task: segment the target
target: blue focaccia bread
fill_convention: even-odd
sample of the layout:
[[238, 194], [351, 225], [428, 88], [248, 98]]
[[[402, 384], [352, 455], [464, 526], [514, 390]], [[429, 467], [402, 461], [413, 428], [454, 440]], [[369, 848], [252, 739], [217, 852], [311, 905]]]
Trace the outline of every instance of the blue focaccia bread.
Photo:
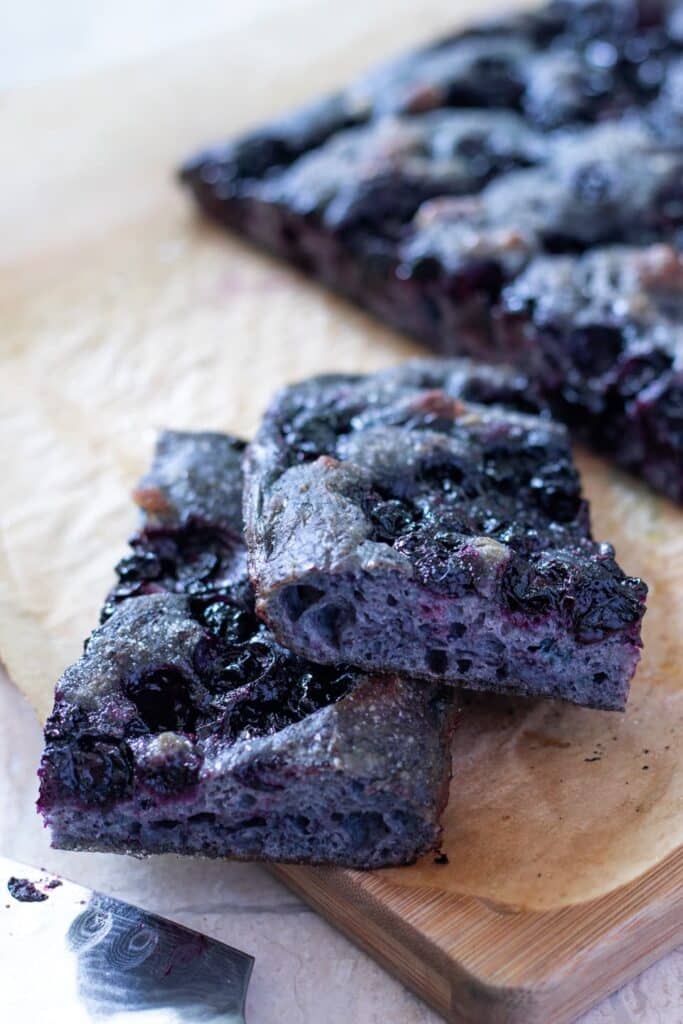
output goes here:
[[451, 690], [391, 675], [370, 676], [344, 665], [316, 666], [284, 649], [255, 615], [248, 579], [241, 525], [241, 466], [244, 443], [223, 434], [162, 433], [152, 467], [135, 493], [144, 515], [130, 554], [117, 565], [118, 580], [105, 605], [102, 625], [92, 633], [81, 660], [67, 669], [57, 686], [54, 709], [46, 724], [39, 806], [57, 848], [146, 854], [163, 852], [370, 868], [408, 862], [438, 845], [450, 774], [450, 737], [455, 719], [457, 695]]
[[[440, 353], [515, 364], [526, 374], [536, 374], [554, 353], [546, 330], [536, 331], [535, 308], [514, 310], [523, 335], [499, 330], [500, 317], [526, 286], [526, 275], [545, 261], [581, 259], [598, 247], [670, 245], [679, 253], [683, 229], [683, 10], [679, 0], [554, 0], [542, 8], [474, 26], [393, 60], [333, 95], [228, 143], [206, 149], [185, 163], [180, 176], [205, 214], [250, 238]], [[553, 372], [535, 376], [552, 408], [595, 447], [675, 500], [683, 501], [683, 395], [652, 324], [644, 331], [634, 308], [623, 324], [626, 337], [638, 336], [638, 365], [654, 390], [667, 396], [648, 405], [646, 430], [628, 420], [640, 402], [635, 381], [617, 385], [616, 401], [596, 387], [594, 361], [608, 379], [622, 375], [622, 355], [603, 331], [592, 332], [588, 364], [563, 353]], [[578, 306], [562, 327], [564, 335], [583, 329]], [[675, 358], [680, 361], [680, 340], [675, 340]], [[629, 304], [626, 291], [616, 304]], [[624, 426], [630, 441], [620, 442]]]
[[536, 379], [541, 380], [545, 391], [554, 395], [554, 409], [581, 439], [599, 449], [610, 448], [621, 465], [638, 472], [657, 489], [683, 501], [683, 254], [673, 246], [661, 244], [647, 247], [617, 246], [593, 249], [582, 255], [539, 257], [503, 291], [496, 321], [502, 348], [525, 353], [524, 362], [534, 363]]
[[647, 587], [619, 569], [611, 545], [594, 541], [565, 426], [532, 412], [535, 394], [523, 377], [454, 360], [423, 360], [369, 376], [335, 375], [310, 379], [282, 390], [268, 410], [246, 456], [245, 522], [250, 572], [257, 596], [257, 610], [285, 646], [316, 661], [334, 664], [341, 658], [367, 671], [389, 671], [495, 692], [554, 697], [597, 708], [623, 709], [639, 655], [641, 622]]

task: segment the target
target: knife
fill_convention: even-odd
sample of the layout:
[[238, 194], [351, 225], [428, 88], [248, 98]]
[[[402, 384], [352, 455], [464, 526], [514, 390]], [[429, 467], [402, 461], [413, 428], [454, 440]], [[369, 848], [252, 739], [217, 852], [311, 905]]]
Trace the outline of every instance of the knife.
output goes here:
[[253, 957], [213, 939], [131, 905], [6, 858], [0, 857], [0, 986], [4, 1019], [21, 1024], [64, 1022], [79, 1024], [95, 1021], [165, 1024], [172, 1022], [195, 1022], [203, 1024], [245, 1024], [244, 1003], [254, 961]]

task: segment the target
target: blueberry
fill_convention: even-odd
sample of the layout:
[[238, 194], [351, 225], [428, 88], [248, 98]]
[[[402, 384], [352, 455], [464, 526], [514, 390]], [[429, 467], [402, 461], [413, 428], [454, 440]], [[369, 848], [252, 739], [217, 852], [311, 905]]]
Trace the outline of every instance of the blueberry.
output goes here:
[[220, 662], [221, 656], [220, 646], [214, 634], [206, 634], [197, 641], [192, 656], [192, 663], [195, 671], [205, 684], [210, 684]]
[[431, 490], [440, 490], [446, 493], [455, 491], [464, 481], [464, 470], [453, 460], [446, 457], [431, 462], [422, 466], [419, 472], [419, 483]]
[[678, 452], [683, 446], [683, 382], [677, 381], [673, 376], [670, 380], [663, 379], [655, 395], [647, 401], [641, 399], [640, 404], [651, 432], [663, 445], [667, 445]]
[[576, 595], [573, 613], [573, 622], [577, 637], [581, 642], [588, 643], [603, 639], [610, 634], [636, 624], [642, 616], [646, 589], [645, 585], [641, 580], [604, 575], [581, 587]]
[[220, 561], [218, 556], [214, 551], [201, 550], [195, 553], [191, 554], [178, 565], [176, 576], [178, 583], [182, 585], [198, 582], [204, 582], [210, 579], [217, 569]]
[[534, 616], [547, 614], [555, 605], [555, 599], [551, 587], [532, 569], [514, 560], [506, 567], [501, 582], [502, 592], [510, 609], [516, 612], [523, 612], [529, 615]]
[[83, 737], [62, 762], [62, 780], [69, 789], [87, 802], [102, 803], [124, 797], [130, 790], [133, 776], [131, 756], [126, 745], [88, 737]]
[[492, 300], [498, 297], [505, 282], [504, 272], [500, 263], [496, 260], [478, 260], [473, 259], [460, 269], [452, 284], [453, 298], [465, 300], [482, 292]]
[[447, 524], [427, 523], [398, 541], [397, 548], [410, 559], [415, 571], [416, 577], [422, 584], [453, 596], [464, 595], [472, 590], [474, 582], [471, 566], [462, 558], [461, 551], [463, 542], [467, 535], [471, 535], [471, 530], [464, 522], [460, 523], [456, 517], [450, 517]]
[[593, 376], [597, 376], [612, 368], [623, 348], [623, 335], [620, 329], [606, 325], [594, 324], [575, 328], [569, 335], [568, 342], [568, 350], [574, 363], [580, 370]]
[[407, 503], [394, 498], [385, 501], [379, 500], [369, 509], [369, 514], [373, 527], [373, 537], [377, 540], [392, 543], [399, 537], [409, 533], [416, 525], [416, 511]]
[[568, 523], [576, 518], [581, 504], [579, 494], [574, 490], [559, 484], [545, 483], [538, 496], [540, 506], [549, 516], [553, 520], [559, 523]]
[[230, 660], [226, 662], [220, 672], [221, 681], [233, 687], [241, 686], [261, 679], [271, 671], [276, 664], [277, 658], [273, 645], [258, 641], [252, 641], [236, 649]]
[[548, 436], [543, 436], [536, 442], [530, 434], [522, 447], [518, 443], [519, 435], [512, 431], [509, 436], [504, 436], [494, 442], [488, 443], [483, 460], [483, 473], [487, 486], [487, 490], [517, 499], [522, 489], [528, 487], [530, 479], [539, 472], [539, 468], [549, 456]]
[[273, 674], [263, 674], [254, 682], [245, 681], [243, 688], [234, 691], [234, 701], [226, 707], [221, 730], [233, 743], [240, 734], [246, 733], [250, 736], [271, 734], [339, 700], [346, 695], [356, 679], [353, 672], [344, 668], [313, 665], [284, 652], [278, 659], [278, 672]]
[[203, 622], [213, 633], [232, 645], [239, 645], [249, 640], [259, 628], [259, 622], [253, 613], [225, 602], [213, 602], [204, 609], [201, 616]]
[[115, 569], [120, 581], [126, 583], [157, 579], [161, 575], [162, 569], [160, 559], [152, 552], [149, 551], [130, 555], [120, 560]]
[[574, 468], [566, 461], [559, 461], [541, 466], [531, 478], [529, 484], [531, 490], [535, 495], [540, 507], [553, 521], [564, 523], [569, 522], [575, 518], [579, 510], [580, 502], [580, 481]]
[[220, 164], [228, 176], [259, 178], [275, 166], [285, 166], [290, 163], [295, 154], [285, 139], [267, 135], [253, 134], [241, 142], [231, 155], [232, 159]]
[[337, 668], [316, 667], [314, 671], [305, 672], [300, 676], [288, 697], [288, 702], [298, 718], [304, 717], [323, 707], [335, 703], [347, 694], [354, 681], [354, 675], [349, 671], [341, 671]]
[[397, 271], [397, 275], [400, 279], [405, 280], [411, 279], [419, 282], [432, 282], [437, 280], [441, 274], [442, 270], [441, 263], [434, 257], [429, 255], [425, 255], [416, 258], [411, 264], [402, 264]]
[[348, 426], [345, 417], [328, 412], [324, 415], [304, 409], [292, 416], [284, 428], [287, 444], [294, 449], [297, 461], [307, 461], [335, 451], [339, 434], [344, 433]]
[[125, 694], [136, 706], [143, 720], [153, 732], [168, 731], [195, 731], [197, 716], [197, 710], [192, 700], [191, 683], [180, 670], [172, 666], [166, 666], [143, 674], [126, 682], [123, 688]]
[[609, 397], [613, 400], [628, 401], [636, 396], [669, 369], [672, 364], [672, 358], [669, 353], [654, 348], [650, 353], [635, 354], [624, 359], [616, 369], [608, 393]]
[[253, 695], [255, 699], [245, 698], [230, 707], [226, 712], [223, 719], [222, 728], [223, 733], [233, 742], [241, 735], [246, 734], [250, 737], [270, 735], [284, 728], [294, 720], [286, 705], [277, 699], [269, 700], [262, 695]]
[[144, 551], [151, 550], [162, 563], [165, 571], [173, 571], [179, 554], [179, 545], [180, 535], [176, 532], [163, 532], [157, 531], [151, 532], [143, 531], [140, 537], [132, 542], [134, 549]]

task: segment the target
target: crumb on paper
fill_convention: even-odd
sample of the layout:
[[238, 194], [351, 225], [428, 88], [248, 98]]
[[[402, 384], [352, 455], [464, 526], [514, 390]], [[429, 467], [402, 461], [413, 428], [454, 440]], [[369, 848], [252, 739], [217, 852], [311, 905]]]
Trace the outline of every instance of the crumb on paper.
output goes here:
[[48, 895], [37, 888], [36, 884], [26, 878], [19, 878], [12, 876], [8, 879], [7, 888], [11, 896], [19, 902], [41, 902], [48, 899]]

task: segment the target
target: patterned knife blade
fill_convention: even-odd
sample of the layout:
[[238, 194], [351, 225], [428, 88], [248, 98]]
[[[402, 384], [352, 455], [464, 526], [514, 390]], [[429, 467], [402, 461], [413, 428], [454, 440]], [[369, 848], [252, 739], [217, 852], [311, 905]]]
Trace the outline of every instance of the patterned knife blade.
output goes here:
[[244, 1003], [254, 961], [251, 956], [211, 938], [125, 903], [0, 856], [0, 938], [0, 967], [3, 1019], [16, 1022], [67, 1022], [74, 1024], [96, 1021], [165, 1024], [172, 1022], [195, 1022], [205, 1024], [245, 1024]]

